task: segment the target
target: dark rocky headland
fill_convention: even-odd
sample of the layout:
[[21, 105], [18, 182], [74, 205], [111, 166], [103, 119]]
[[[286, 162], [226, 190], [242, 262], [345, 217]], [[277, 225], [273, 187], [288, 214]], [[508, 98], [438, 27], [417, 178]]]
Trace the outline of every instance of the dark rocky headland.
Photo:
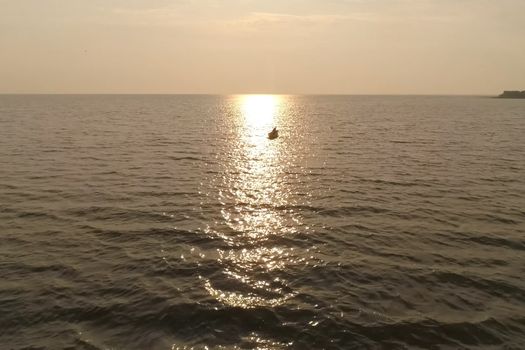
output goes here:
[[525, 91], [505, 91], [500, 95], [499, 94], [498, 98], [525, 98]]

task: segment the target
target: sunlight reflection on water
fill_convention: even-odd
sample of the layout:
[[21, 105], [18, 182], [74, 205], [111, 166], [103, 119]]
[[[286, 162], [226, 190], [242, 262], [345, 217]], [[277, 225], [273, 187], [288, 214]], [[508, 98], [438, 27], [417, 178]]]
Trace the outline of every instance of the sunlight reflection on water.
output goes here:
[[294, 294], [283, 279], [270, 277], [269, 272], [278, 269], [285, 269], [286, 265], [304, 263], [303, 259], [296, 256], [294, 249], [282, 246], [273, 246], [266, 243], [273, 235], [282, 236], [295, 233], [300, 221], [289, 208], [290, 191], [284, 180], [284, 171], [289, 161], [283, 148], [287, 145], [281, 139], [269, 140], [266, 135], [274, 126], [278, 127], [287, 116], [284, 112], [287, 97], [268, 95], [236, 96], [234, 107], [236, 111], [236, 133], [226, 165], [226, 175], [222, 177], [224, 189], [218, 193], [222, 204], [221, 214], [224, 230], [214, 230], [215, 234], [237, 249], [219, 252], [219, 261], [224, 267], [223, 273], [232, 281], [231, 285], [216, 286], [209, 280], [205, 280], [205, 287], [209, 294], [222, 303], [231, 306], [246, 308], [281, 305]]

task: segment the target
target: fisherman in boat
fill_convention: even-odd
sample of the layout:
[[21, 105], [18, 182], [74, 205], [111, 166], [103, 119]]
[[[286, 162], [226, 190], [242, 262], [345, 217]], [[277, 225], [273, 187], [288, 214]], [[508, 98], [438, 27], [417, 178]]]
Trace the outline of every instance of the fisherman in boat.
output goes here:
[[268, 138], [270, 139], [274, 139], [278, 137], [278, 131], [275, 126], [272, 131], [269, 133], [268, 134]]

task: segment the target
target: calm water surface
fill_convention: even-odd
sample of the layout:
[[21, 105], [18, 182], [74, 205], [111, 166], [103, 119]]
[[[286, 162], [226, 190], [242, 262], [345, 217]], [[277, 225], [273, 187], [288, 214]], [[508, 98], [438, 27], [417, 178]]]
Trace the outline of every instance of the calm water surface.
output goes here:
[[[396, 349], [525, 349], [525, 101], [468, 97], [264, 96], [0, 96], [0, 342], [2, 349]], [[272, 142], [265, 137], [274, 125], [280, 129], [280, 137]]]

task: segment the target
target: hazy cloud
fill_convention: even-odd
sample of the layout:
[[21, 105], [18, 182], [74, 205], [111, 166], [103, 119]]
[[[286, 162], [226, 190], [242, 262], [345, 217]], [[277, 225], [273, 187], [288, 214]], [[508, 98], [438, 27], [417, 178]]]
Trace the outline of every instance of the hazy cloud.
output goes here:
[[177, 0], [0, 0], [0, 78], [0, 92], [241, 92], [245, 91], [347, 93], [489, 93], [505, 89], [523, 89], [525, 53], [525, 0]]

